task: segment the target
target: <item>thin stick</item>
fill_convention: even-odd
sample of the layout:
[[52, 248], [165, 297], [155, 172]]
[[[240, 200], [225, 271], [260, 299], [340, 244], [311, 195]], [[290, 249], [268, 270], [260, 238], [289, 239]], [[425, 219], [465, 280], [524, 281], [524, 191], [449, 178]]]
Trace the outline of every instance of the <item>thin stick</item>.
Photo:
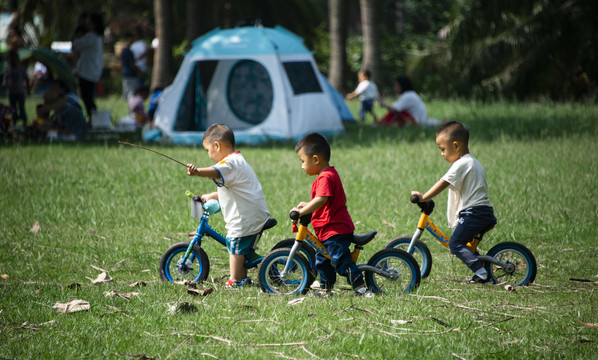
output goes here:
[[153, 152], [160, 155], [181, 165], [187, 167], [187, 165], [177, 160], [159, 152], [149, 148], [142, 146], [126, 142], [122, 141], [118, 141], [119, 143], [120, 144], [127, 145], [143, 149], [149, 151]]

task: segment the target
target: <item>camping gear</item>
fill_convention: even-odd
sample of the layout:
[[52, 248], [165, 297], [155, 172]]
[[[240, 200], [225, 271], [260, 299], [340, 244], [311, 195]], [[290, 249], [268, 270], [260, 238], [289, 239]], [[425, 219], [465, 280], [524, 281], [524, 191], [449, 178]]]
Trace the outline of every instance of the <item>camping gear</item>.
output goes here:
[[[235, 133], [236, 142], [253, 144], [271, 140], [297, 140], [308, 133], [317, 132], [327, 136], [341, 134], [344, 130], [338, 108], [331, 96], [333, 89], [319, 73], [311, 52], [303, 45], [303, 40], [293, 33], [279, 26], [272, 28], [257, 26], [222, 30], [218, 28], [194, 40], [172, 84], [166, 88], [160, 97], [154, 119], [155, 127], [161, 130], [160, 142], [176, 144], [201, 145], [204, 131], [212, 124], [221, 123], [228, 125]], [[145, 142], [150, 140], [144, 135]]]

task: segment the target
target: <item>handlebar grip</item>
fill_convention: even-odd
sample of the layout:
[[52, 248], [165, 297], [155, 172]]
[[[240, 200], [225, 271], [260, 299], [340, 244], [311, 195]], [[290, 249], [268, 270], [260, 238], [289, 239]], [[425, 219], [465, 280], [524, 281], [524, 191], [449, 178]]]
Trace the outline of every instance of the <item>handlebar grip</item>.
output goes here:
[[192, 193], [191, 191], [187, 190], [186, 189], [185, 195], [195, 201], [199, 202], [204, 203], [204, 199], [199, 196]]
[[295, 221], [299, 219], [299, 212], [294, 210], [290, 212], [289, 215], [290, 219]]
[[415, 204], [420, 202], [420, 196], [416, 194], [413, 194], [412, 196], [411, 194], [410, 201]]

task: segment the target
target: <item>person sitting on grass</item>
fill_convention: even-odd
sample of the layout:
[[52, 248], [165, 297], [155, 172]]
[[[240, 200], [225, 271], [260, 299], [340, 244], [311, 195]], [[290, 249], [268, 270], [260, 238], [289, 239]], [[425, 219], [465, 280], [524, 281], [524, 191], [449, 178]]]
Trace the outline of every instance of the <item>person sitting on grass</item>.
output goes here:
[[[128, 104], [130, 116], [134, 119], [136, 127], [142, 127], [149, 122], [149, 118], [145, 110], [144, 106], [144, 102], [147, 98], [149, 94], [149, 87], [143, 85], [135, 89], [133, 96], [129, 97]], [[151, 122], [150, 127], [151, 129]]]
[[485, 283], [491, 281], [483, 264], [467, 246], [474, 236], [497, 223], [488, 195], [488, 188], [484, 168], [470, 153], [468, 148], [469, 132], [465, 126], [458, 122], [453, 121], [442, 126], [436, 133], [436, 142], [444, 158], [452, 164], [447, 173], [423, 195], [419, 192], [413, 190], [412, 194], [419, 195], [420, 202], [424, 202], [433, 198], [445, 189], [449, 188], [448, 194], [447, 215], [449, 226], [454, 228], [449, 241], [449, 250], [469, 267], [474, 274], [469, 283]]
[[87, 135], [89, 129], [77, 96], [72, 92], [67, 84], [62, 79], [56, 79], [51, 84], [49, 90], [43, 94], [44, 101], [43, 106], [37, 109], [41, 118], [50, 117], [52, 120], [52, 128], [48, 130], [47, 137], [52, 140], [56, 140], [73, 141], [78, 140]]
[[247, 276], [247, 270], [244, 266], [245, 256], [250, 254], [255, 246], [258, 234], [270, 217], [269, 211], [261, 185], [256, 175], [239, 150], [235, 152], [235, 139], [233, 131], [227, 126], [222, 124], [213, 124], [205, 132], [203, 138], [203, 145], [212, 161], [217, 163], [211, 167], [198, 168], [191, 163], [187, 164], [187, 175], [192, 176], [198, 176], [212, 179], [218, 188], [217, 192], [201, 195], [205, 201], [215, 199], [219, 201], [226, 225], [227, 233], [227, 247], [229, 255], [230, 278], [225, 285], [226, 288], [236, 288], [250, 284], [251, 280]]
[[381, 101], [380, 105], [386, 108], [389, 112], [375, 125], [402, 127], [410, 123], [416, 126], [427, 127], [434, 127], [442, 125], [443, 121], [428, 117], [426, 106], [420, 97], [415, 91], [411, 81], [407, 76], [398, 76], [393, 83], [393, 88], [395, 92], [399, 97], [394, 103], [390, 104]]
[[366, 288], [363, 275], [351, 257], [350, 248], [353, 238], [354, 225], [347, 209], [345, 192], [338, 174], [334, 167], [329, 164], [330, 158], [330, 147], [325, 137], [318, 133], [311, 133], [302, 138], [296, 145], [295, 150], [302, 164], [302, 168], [307, 175], [317, 176], [312, 185], [310, 202], [301, 202], [290, 211], [297, 211], [301, 217], [312, 213], [311, 223], [317, 237], [326, 247], [331, 259], [326, 258], [320, 253], [316, 253], [316, 269], [320, 278], [320, 284], [321, 290], [315, 293], [316, 296], [325, 296], [332, 293], [332, 289], [336, 281], [336, 273], [347, 278], [347, 282], [351, 285], [356, 296], [371, 297], [375, 295]]

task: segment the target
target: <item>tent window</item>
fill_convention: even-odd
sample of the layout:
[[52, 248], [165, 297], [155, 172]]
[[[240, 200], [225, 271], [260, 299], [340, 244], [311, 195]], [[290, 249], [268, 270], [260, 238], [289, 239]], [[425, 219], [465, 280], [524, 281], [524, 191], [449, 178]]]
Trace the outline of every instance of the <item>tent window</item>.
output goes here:
[[241, 60], [234, 65], [229, 74], [227, 85], [227, 100], [230, 107], [234, 114], [241, 120], [251, 124], [259, 124], [265, 120], [271, 111], [273, 104], [273, 88], [271, 79], [269, 74], [265, 67], [256, 61], [250, 60]]
[[203, 61], [195, 63], [182, 98], [177, 115], [174, 127], [175, 131], [203, 131], [206, 127], [205, 123], [206, 115], [206, 102], [205, 95], [209, 86], [217, 65], [218, 61]]
[[294, 62], [284, 62], [284, 66], [289, 80], [293, 89], [294, 94], [297, 95], [305, 93], [321, 93], [322, 91], [311, 62], [307, 61], [298, 61]]

